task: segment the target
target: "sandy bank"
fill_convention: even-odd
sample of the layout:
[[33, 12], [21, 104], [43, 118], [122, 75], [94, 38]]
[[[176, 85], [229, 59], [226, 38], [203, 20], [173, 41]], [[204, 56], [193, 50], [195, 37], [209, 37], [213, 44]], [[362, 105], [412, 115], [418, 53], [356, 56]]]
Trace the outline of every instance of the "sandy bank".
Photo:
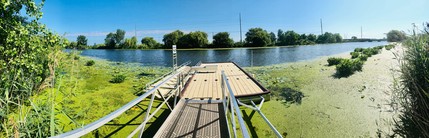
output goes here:
[[[269, 87], [275, 88], [281, 86], [280, 92], [285, 88], [289, 88], [304, 93], [301, 104], [288, 104], [281, 101], [272, 100], [264, 104], [263, 110], [267, 116], [282, 134], [288, 137], [375, 137], [390, 132], [393, 123], [392, 119], [397, 113], [390, 107], [391, 91], [393, 80], [394, 71], [400, 67], [393, 53], [402, 53], [402, 47], [398, 46], [390, 51], [384, 49], [380, 54], [370, 57], [363, 67], [363, 72], [357, 72], [347, 78], [334, 78], [335, 66], [326, 66], [328, 57], [323, 57], [313, 60], [271, 66], [247, 68], [248, 71], [255, 74], [257, 78], [267, 85], [272, 85], [274, 79], [277, 84]], [[252, 130], [259, 136], [273, 136], [269, 128], [265, 127], [259, 116], [254, 116], [251, 120], [256, 129]], [[338, 57], [350, 58], [349, 53], [343, 53], [333, 56]], [[250, 110], [246, 110], [247, 114], [250, 114]]]

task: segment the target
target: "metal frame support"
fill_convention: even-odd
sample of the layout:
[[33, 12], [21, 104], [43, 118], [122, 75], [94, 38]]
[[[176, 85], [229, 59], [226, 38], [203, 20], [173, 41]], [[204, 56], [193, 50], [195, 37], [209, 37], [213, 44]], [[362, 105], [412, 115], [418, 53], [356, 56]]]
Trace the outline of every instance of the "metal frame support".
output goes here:
[[276, 128], [271, 123], [262, 112], [261, 110], [263, 103], [265, 99], [261, 96], [259, 97], [262, 99], [259, 106], [256, 105], [253, 101], [254, 100], [250, 100], [250, 101], [252, 105], [253, 106], [248, 105], [243, 103], [237, 99], [238, 104], [246, 107], [258, 112], [260, 115], [268, 125], [271, 128], [278, 138], [282, 138], [282, 136]]

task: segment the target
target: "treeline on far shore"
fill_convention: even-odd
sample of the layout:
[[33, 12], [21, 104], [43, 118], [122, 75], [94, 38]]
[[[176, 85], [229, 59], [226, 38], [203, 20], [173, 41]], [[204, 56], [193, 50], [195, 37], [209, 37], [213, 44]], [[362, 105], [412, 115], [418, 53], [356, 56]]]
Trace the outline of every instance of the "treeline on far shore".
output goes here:
[[95, 44], [91, 46], [87, 45], [88, 39], [83, 35], [79, 35], [76, 41], [69, 44], [67, 48], [74, 49], [72, 48], [81, 49], [166, 49], [170, 48], [174, 45], [181, 49], [192, 48], [223, 48], [246, 47], [260, 47], [277, 46], [300, 45], [322, 44], [329, 43], [335, 43], [344, 42], [340, 34], [327, 32], [321, 35], [309, 34], [300, 34], [290, 30], [285, 32], [280, 29], [276, 33], [267, 31], [261, 28], [251, 28], [245, 35], [243, 42], [233, 40], [228, 32], [220, 32], [214, 35], [212, 43], [209, 43], [207, 33], [200, 31], [196, 31], [188, 33], [187, 34], [179, 30], [174, 31], [163, 36], [162, 43], [158, 42], [152, 37], [143, 37], [140, 41], [135, 37], [125, 38], [125, 31], [120, 29], [106, 35], [104, 44]]

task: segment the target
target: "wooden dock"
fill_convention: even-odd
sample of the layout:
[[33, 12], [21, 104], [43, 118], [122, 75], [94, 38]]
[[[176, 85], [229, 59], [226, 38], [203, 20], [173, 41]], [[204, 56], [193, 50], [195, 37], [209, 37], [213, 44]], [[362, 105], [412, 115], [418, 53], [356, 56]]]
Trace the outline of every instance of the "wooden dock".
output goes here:
[[192, 103], [193, 100], [187, 99], [182, 99], [178, 104], [154, 137], [160, 138], [181, 137], [195, 137], [214, 138], [229, 137], [228, 131], [226, 125], [227, 125], [223, 107], [221, 103], [202, 103], [200, 102]]
[[242, 97], [258, 95], [267, 94], [269, 91], [262, 87], [255, 79], [234, 63], [230, 62], [225, 63], [204, 63], [200, 65], [200, 67], [211, 66], [217, 66], [217, 68], [210, 72], [198, 72], [193, 75], [188, 82], [188, 83], [181, 95], [182, 98], [197, 99], [219, 99], [222, 97], [221, 80], [221, 71], [223, 70], [227, 76], [232, 86], [232, 91], [233, 89], [235, 97]]

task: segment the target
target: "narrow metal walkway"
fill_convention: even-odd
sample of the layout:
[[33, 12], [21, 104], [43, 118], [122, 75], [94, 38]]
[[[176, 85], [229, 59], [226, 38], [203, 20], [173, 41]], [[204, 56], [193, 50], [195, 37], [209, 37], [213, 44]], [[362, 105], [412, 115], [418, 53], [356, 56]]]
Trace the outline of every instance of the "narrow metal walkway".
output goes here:
[[227, 126], [225, 115], [222, 103], [218, 103], [196, 102], [192, 100], [188, 99], [181, 99], [180, 101], [173, 111], [169, 116], [162, 126], [158, 131], [154, 137], [160, 138], [181, 137], [201, 137], [220, 138], [229, 137]]

